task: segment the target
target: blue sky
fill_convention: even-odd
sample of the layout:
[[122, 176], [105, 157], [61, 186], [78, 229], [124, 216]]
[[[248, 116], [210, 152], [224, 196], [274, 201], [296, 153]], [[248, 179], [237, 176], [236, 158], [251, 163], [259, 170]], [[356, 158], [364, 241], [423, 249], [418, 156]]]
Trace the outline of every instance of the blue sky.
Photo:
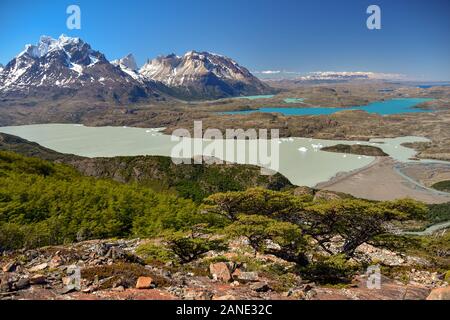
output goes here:
[[[24, 48], [25, 43], [36, 43], [42, 34], [56, 37], [63, 33], [72, 36], [79, 36], [112, 60], [130, 53], [134, 54], [140, 66], [148, 59], [161, 54], [175, 53], [181, 54], [192, 49], [210, 51], [230, 56], [251, 70], [283, 70], [303, 73], [315, 71], [369, 71], [389, 73], [401, 73], [420, 80], [450, 80], [450, 0], [314, 0], [307, 1], [295, 0], [164, 0], [88, 1], [42, 0], [38, 1], [0, 0], [0, 63], [5, 64]], [[67, 30], [66, 25], [66, 7], [71, 4], [80, 5], [82, 16], [82, 30]], [[366, 8], [371, 4], [380, 5], [382, 12], [382, 30], [368, 30], [366, 26]]]

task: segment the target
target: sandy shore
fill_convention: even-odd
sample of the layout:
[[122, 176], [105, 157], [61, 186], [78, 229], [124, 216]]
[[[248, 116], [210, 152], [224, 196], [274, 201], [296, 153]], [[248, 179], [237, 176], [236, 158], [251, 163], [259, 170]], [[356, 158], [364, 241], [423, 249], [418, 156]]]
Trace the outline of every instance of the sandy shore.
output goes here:
[[413, 180], [403, 176], [395, 169], [396, 162], [388, 157], [379, 157], [369, 165], [363, 168], [344, 174], [340, 174], [326, 182], [320, 183], [315, 187], [322, 189], [347, 193], [357, 197], [374, 200], [392, 200], [402, 198], [411, 198], [428, 203], [439, 203], [450, 202], [450, 195], [439, 193], [421, 185]]

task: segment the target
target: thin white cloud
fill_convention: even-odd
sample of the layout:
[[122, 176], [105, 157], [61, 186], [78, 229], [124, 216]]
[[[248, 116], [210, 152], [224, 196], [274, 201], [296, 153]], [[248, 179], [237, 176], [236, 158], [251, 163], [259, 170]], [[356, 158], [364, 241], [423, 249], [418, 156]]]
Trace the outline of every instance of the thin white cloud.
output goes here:
[[291, 79], [307, 81], [322, 80], [355, 80], [359, 79], [378, 80], [404, 80], [408, 78], [406, 75], [395, 73], [365, 72], [367, 71], [320, 71], [304, 73], [294, 71], [278, 70], [266, 70], [262, 71], [254, 71], [253, 73], [265, 79]]
[[279, 70], [264, 70], [262, 71], [255, 71], [252, 73], [263, 74], [278, 74], [282, 72]]
[[299, 78], [301, 80], [312, 80], [343, 79], [363, 79], [386, 80], [393, 80], [404, 79], [405, 75], [393, 73], [379, 73], [375, 72], [353, 71], [319, 71], [317, 72], [311, 72]]

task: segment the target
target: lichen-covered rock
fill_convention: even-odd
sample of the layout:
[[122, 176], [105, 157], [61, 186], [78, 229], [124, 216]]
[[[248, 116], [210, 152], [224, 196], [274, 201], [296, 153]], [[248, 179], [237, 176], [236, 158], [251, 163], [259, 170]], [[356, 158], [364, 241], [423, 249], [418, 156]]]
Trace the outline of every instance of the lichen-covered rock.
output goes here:
[[450, 286], [448, 286], [446, 287], [433, 289], [429, 295], [426, 299], [427, 300], [450, 300]]
[[225, 282], [229, 282], [231, 279], [231, 275], [229, 270], [227, 264], [223, 262], [218, 262], [220, 263], [211, 263], [209, 267], [210, 273], [214, 280], [219, 280]]
[[155, 284], [153, 278], [149, 277], [139, 277], [136, 284], [136, 289], [150, 289], [154, 288]]

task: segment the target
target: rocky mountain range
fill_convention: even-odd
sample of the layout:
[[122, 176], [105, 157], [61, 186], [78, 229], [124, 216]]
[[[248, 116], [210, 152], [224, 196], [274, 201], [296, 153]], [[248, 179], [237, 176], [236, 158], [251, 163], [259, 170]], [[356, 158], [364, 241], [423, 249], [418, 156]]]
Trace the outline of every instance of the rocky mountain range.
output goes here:
[[140, 74], [145, 78], [160, 82], [166, 85], [174, 95], [189, 98], [200, 98], [204, 97], [211, 98], [260, 94], [270, 91], [269, 87], [254, 76], [245, 68], [241, 66], [231, 59], [220, 55], [207, 52], [202, 52], [190, 51], [182, 56], [177, 56], [174, 54], [159, 57], [149, 61], [139, 70]]
[[103, 53], [92, 49], [90, 45], [79, 38], [73, 38], [62, 35], [57, 40], [43, 35], [37, 45], [29, 45], [4, 67], [0, 67], [0, 98], [5, 99], [36, 97], [54, 99], [72, 97], [122, 103], [176, 98], [191, 99], [205, 99], [258, 94], [267, 92], [271, 89], [255, 77], [246, 69], [229, 58], [209, 53], [190, 52], [181, 57], [172, 55], [151, 60], [139, 70], [134, 57], [130, 54], [120, 60], [108, 61]]
[[78, 38], [73, 38], [62, 36], [56, 39], [43, 35], [37, 45], [27, 45], [23, 51], [8, 63], [0, 74], [0, 97], [5, 98], [26, 98], [36, 96], [54, 99], [61, 97], [72, 97], [76, 96], [83, 99], [110, 100], [118, 102], [135, 102], [142, 99], [157, 98], [161, 96], [149, 81], [144, 85], [126, 73], [120, 68], [110, 63], [101, 52], [93, 50], [90, 45]]

